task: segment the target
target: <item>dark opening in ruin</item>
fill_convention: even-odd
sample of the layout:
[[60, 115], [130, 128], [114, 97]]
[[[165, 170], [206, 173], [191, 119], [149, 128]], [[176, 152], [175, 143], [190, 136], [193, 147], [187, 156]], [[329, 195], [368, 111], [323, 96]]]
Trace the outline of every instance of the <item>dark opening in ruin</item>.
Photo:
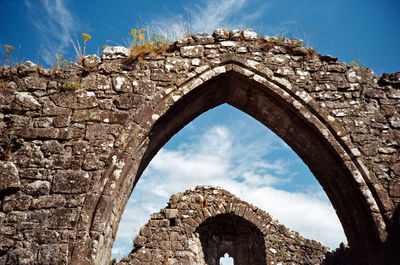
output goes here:
[[170, 226], [176, 226], [176, 222], [175, 218], [170, 218], [169, 220]]
[[266, 249], [263, 234], [256, 226], [243, 218], [232, 214], [222, 214], [208, 219], [199, 226], [195, 231], [199, 234], [206, 264], [213, 265], [220, 265], [220, 257], [226, 256], [224, 254], [230, 253], [231, 259], [232, 257], [236, 264], [250, 264], [257, 265], [266, 264]]

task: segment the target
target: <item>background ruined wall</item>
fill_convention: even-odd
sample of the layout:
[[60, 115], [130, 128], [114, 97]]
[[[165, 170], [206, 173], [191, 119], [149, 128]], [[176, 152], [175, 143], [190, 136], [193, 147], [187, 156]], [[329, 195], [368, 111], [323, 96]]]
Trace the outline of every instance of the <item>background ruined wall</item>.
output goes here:
[[[242, 219], [255, 226], [262, 236], [263, 243], [261, 248], [257, 250], [261, 256], [255, 261], [250, 261], [251, 249], [246, 249], [245, 253], [236, 253], [227, 249], [228, 254], [233, 257], [235, 264], [315, 264], [321, 264], [328, 249], [318, 242], [301, 237], [298, 233], [285, 227], [274, 220], [265, 212], [252, 205], [241, 200], [223, 189], [205, 186], [199, 186], [194, 189], [174, 195], [170, 199], [167, 207], [152, 215], [148, 223], [140, 229], [140, 233], [134, 240], [134, 249], [128, 257], [120, 261], [119, 265], [138, 264], [198, 264], [219, 265], [219, 258], [223, 256], [226, 252], [216, 253], [217, 245], [208, 250], [206, 243], [201, 241], [203, 237], [211, 238], [219, 235], [214, 232], [209, 236], [208, 231], [216, 231], [225, 230], [229, 234], [224, 234], [223, 240], [234, 241], [233, 245], [237, 245], [242, 241], [249, 245], [248, 238], [252, 238], [252, 229], [244, 230], [242, 234], [236, 224], [244, 223]], [[212, 222], [216, 218], [220, 218], [219, 222]], [[208, 257], [204, 252], [209, 250]], [[206, 224], [206, 229], [200, 228]], [[227, 222], [220, 222], [225, 218]]]
[[282, 97], [290, 95], [306, 105], [306, 110], [320, 117], [342, 143], [351, 159], [368, 173], [360, 179], [356, 173], [355, 178], [360, 181], [360, 194], [365, 194], [385, 249], [395, 249], [398, 241], [400, 190], [400, 108], [399, 73], [378, 78], [367, 68], [349, 66], [330, 56], [322, 56], [310, 49], [301, 46], [301, 41], [268, 37], [261, 38], [251, 31], [231, 31], [216, 30], [213, 35], [199, 34], [180, 40], [174, 44], [169, 52], [136, 60], [129, 57], [129, 50], [122, 47], [107, 47], [100, 56], [88, 55], [79, 63], [55, 71], [27, 62], [21, 65], [0, 67], [0, 154], [0, 264], [106, 264], [124, 206], [141, 172], [141, 160], [150, 140], [152, 127], [170, 109], [197, 88], [221, 75], [235, 72], [248, 79], [259, 83], [268, 82], [286, 91]]

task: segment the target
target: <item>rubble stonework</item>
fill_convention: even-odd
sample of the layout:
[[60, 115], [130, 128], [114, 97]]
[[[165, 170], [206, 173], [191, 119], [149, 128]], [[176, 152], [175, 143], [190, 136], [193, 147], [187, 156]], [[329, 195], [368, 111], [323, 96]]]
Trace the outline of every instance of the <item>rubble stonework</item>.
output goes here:
[[352, 252], [360, 264], [377, 264], [398, 259], [400, 211], [400, 103], [399, 74], [385, 74], [379, 79], [367, 68], [347, 65], [328, 55], [320, 55], [297, 40], [261, 37], [250, 31], [232, 31], [216, 30], [213, 35], [199, 34], [179, 39], [166, 53], [130, 59], [129, 50], [123, 47], [107, 47], [101, 57], [94, 55], [86, 56], [81, 62], [56, 70], [45, 69], [30, 62], [19, 65], [0, 67], [0, 211], [0, 264], [107, 264], [122, 212], [133, 188], [148, 163], [166, 141], [193, 119], [210, 108], [227, 103], [245, 112], [264, 124], [282, 138], [305, 162], [326, 192], [341, 221]]
[[207, 186], [199, 186], [194, 189], [174, 195], [170, 199], [167, 207], [152, 215], [148, 223], [140, 229], [140, 234], [134, 239], [134, 248], [130, 255], [120, 261], [118, 265], [146, 264], [219, 265], [219, 259], [227, 253], [234, 258], [234, 264], [251, 264], [255, 265], [276, 264], [321, 264], [328, 249], [318, 242], [301, 237], [298, 233], [287, 228], [272, 219], [270, 215], [254, 206], [239, 199], [227, 191], [220, 188]]

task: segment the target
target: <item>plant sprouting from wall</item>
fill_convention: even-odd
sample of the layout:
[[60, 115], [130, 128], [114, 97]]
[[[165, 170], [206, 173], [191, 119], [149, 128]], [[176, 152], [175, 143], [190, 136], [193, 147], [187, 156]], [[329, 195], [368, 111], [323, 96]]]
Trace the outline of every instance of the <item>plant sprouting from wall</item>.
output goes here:
[[78, 63], [85, 55], [86, 51], [86, 49], [87, 41], [92, 38], [91, 35], [87, 34], [88, 33], [83, 33], [81, 36], [84, 42], [83, 43], [83, 50], [82, 50], [78, 39], [75, 35], [75, 41], [71, 38], [70, 40], [74, 48], [77, 58]]
[[132, 29], [130, 33], [133, 39], [132, 47], [133, 46], [137, 46], [144, 45], [145, 43], [145, 31], [147, 31], [147, 28], [142, 28], [138, 29]]
[[12, 53], [13, 50], [14, 52], [15, 47], [11, 45], [7, 45], [8, 44], [4, 45], [4, 46], [6, 50], [6, 57], [4, 63], [4, 65], [8, 62], [10, 54]]
[[70, 59], [66, 59], [62, 54], [56, 54], [56, 61], [54, 65], [53, 63], [53, 70], [57, 70], [67, 66], [73, 63], [71, 57]]
[[361, 64], [360, 65], [360, 61], [359, 58], [355, 58], [353, 62], [352, 60], [350, 63], [350, 66], [355, 67], [362, 67], [365, 65]]
[[91, 35], [85, 33], [84, 32], [81, 36], [84, 41], [83, 47], [83, 51], [82, 56], [85, 56], [86, 49], [86, 45], [88, 40], [91, 39]]
[[132, 39], [130, 43], [131, 49], [131, 59], [135, 59], [134, 60], [142, 58], [147, 55], [151, 54], [156, 55], [154, 54], [159, 54], [164, 52], [170, 47], [166, 42], [164, 37], [160, 35], [154, 34], [150, 37], [150, 35], [147, 28], [140, 28], [138, 29], [132, 29], [130, 33]]

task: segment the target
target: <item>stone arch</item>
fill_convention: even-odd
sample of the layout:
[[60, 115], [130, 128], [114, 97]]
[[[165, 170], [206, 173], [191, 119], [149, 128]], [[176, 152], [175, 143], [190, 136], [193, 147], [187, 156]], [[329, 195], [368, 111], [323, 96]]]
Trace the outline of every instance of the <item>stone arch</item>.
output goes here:
[[[187, 80], [179, 87], [161, 98], [155, 98], [152, 105], [158, 107], [150, 110], [142, 110], [142, 128], [149, 128], [140, 142], [131, 141], [123, 155], [128, 156], [129, 151], [137, 154], [133, 161], [122, 168], [115, 167], [109, 171], [111, 176], [104, 192], [117, 208], [121, 208], [121, 204], [113, 201], [126, 203], [129, 196], [120, 194], [129, 194], [134, 184], [151, 159], [168, 139], [193, 119], [205, 111], [226, 102], [252, 116], [272, 130], [290, 146], [308, 166], [322, 186], [330, 199], [341, 221], [350, 245], [358, 253], [381, 253], [381, 242], [386, 238], [386, 230], [382, 206], [376, 200], [386, 195], [375, 196], [380, 190], [372, 190], [367, 184], [373, 176], [363, 164], [352, 152], [357, 152], [357, 148], [352, 145], [349, 136], [339, 123], [322, 109], [305, 90], [296, 91], [288, 80], [273, 76], [266, 66], [255, 67], [248, 62], [234, 56], [228, 56], [222, 64]], [[115, 183], [112, 176], [116, 172], [126, 172], [119, 184]], [[370, 256], [360, 255], [360, 259], [376, 259], [376, 254]], [[117, 231], [117, 226], [113, 225], [113, 238]], [[100, 215], [106, 214], [102, 206]], [[121, 188], [129, 191], [120, 193]], [[109, 208], [109, 212], [118, 210]], [[109, 239], [108, 245], [114, 240]], [[108, 218], [99, 216], [99, 219]], [[129, 178], [129, 184], [125, 183]]]
[[264, 211], [238, 198], [229, 192], [218, 187], [206, 186], [199, 186], [195, 188], [171, 196], [167, 207], [152, 215], [148, 223], [141, 229], [139, 234], [134, 241], [134, 248], [128, 257], [121, 260], [119, 265], [125, 265], [149, 263], [154, 264], [169, 263], [178, 264], [219, 265], [219, 258], [228, 253], [234, 260], [234, 265], [252, 264], [256, 265], [275, 264], [282, 262], [292, 262], [298, 264], [320, 264], [323, 260], [328, 249], [318, 242], [304, 238], [297, 233], [280, 224]]
[[[0, 92], [0, 131], [3, 136], [0, 143], [0, 176], [3, 180], [0, 186], [0, 224], [3, 231], [12, 231], [0, 237], [6, 244], [0, 248], [0, 262], [22, 264], [25, 260], [47, 264], [104, 264], [108, 262], [112, 244], [122, 212], [132, 190], [145, 167], [161, 146], [182, 127], [204, 111], [223, 103], [228, 103], [250, 115], [277, 133], [304, 160], [327, 193], [339, 216], [352, 249], [360, 263], [379, 264], [383, 255], [396, 264], [398, 240], [397, 232], [400, 200], [400, 136], [399, 73], [385, 75], [378, 79], [368, 68], [349, 66], [330, 56], [319, 55], [311, 49], [302, 46], [299, 40], [260, 37], [252, 31], [232, 31], [216, 30], [213, 35], [197, 34], [177, 41], [166, 53], [144, 57], [137, 61], [130, 57], [129, 49], [122, 47], [107, 47], [100, 58], [95, 55], [86, 56], [82, 61], [55, 72], [40, 67], [29, 61], [19, 66], [0, 66], [0, 81], [4, 87]], [[52, 238], [56, 234], [64, 236]]]

